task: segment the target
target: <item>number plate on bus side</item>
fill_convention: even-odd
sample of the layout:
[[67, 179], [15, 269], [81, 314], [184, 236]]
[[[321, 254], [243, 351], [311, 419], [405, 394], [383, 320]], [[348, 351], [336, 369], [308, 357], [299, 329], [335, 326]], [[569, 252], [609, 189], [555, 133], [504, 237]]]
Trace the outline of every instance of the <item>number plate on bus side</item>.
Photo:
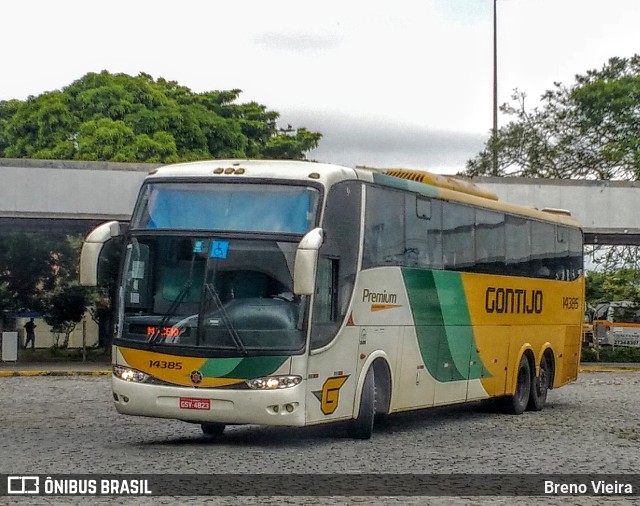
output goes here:
[[180, 409], [210, 410], [211, 406], [211, 401], [208, 399], [195, 398], [187, 397], [179, 397], [179, 405]]

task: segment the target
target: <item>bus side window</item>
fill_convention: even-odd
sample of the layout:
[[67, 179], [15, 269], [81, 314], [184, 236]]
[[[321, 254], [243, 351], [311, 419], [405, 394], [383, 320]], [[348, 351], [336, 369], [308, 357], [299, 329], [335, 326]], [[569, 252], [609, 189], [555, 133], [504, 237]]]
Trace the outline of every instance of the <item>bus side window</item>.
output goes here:
[[583, 269], [583, 261], [582, 236], [580, 231], [575, 229], [568, 229], [569, 241], [569, 252], [570, 274], [570, 280], [578, 279], [582, 275]]
[[338, 306], [338, 269], [339, 261], [333, 258], [321, 257], [318, 262], [316, 277], [316, 288], [313, 311], [313, 330], [311, 338], [311, 349], [315, 349], [323, 346], [329, 343], [335, 335], [339, 315]]
[[554, 276], [556, 280], [570, 280], [570, 264], [569, 241], [569, 235], [566, 227], [558, 226], [556, 224], [555, 231], [555, 260], [553, 264], [555, 272]]
[[406, 224], [404, 265], [410, 267], [437, 269], [442, 269], [442, 202], [413, 194], [405, 196], [405, 216]]
[[532, 276], [532, 269], [530, 253], [530, 222], [523, 218], [507, 214], [505, 217], [505, 246], [506, 274], [514, 276]]
[[132, 245], [127, 248], [127, 261], [128, 269], [125, 275], [125, 283], [127, 290], [127, 299], [125, 302], [126, 308], [148, 309], [150, 304], [150, 281], [149, 277], [150, 261], [150, 251], [148, 245], [142, 244], [136, 242], [134, 246]]
[[503, 213], [488, 210], [476, 209], [475, 234], [475, 272], [486, 273], [505, 273], [505, 217]]
[[338, 268], [338, 260], [329, 258], [320, 258], [318, 264], [317, 280], [314, 311], [313, 317], [314, 323], [328, 323], [335, 322], [338, 314], [337, 307], [337, 290]]
[[556, 256], [556, 228], [553, 224], [543, 222], [531, 221], [531, 248], [532, 254], [531, 259], [532, 271], [531, 276], [546, 279], [558, 279], [562, 274], [562, 267]]
[[610, 306], [608, 303], [601, 303], [595, 308], [593, 319], [596, 320], [606, 320], [608, 315], [608, 311]]
[[464, 271], [473, 270], [475, 261], [474, 225], [475, 223], [475, 211], [472, 207], [452, 202], [443, 202], [442, 221], [442, 241], [443, 261], [445, 269]]
[[[367, 200], [365, 218], [365, 239], [364, 244], [363, 267], [367, 268], [385, 265], [405, 265], [406, 248], [405, 243], [405, 197], [403, 193], [395, 190], [370, 186], [367, 190]], [[411, 213], [415, 216], [415, 204]]]

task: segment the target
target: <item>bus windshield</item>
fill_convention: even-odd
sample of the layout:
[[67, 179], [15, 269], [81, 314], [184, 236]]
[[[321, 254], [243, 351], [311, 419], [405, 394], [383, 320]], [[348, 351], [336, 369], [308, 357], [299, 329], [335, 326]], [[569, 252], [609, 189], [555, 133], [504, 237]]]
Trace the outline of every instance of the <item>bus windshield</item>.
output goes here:
[[158, 182], [147, 184], [142, 191], [141, 200], [132, 219], [132, 229], [231, 231], [259, 233], [304, 234], [315, 225], [319, 195], [318, 189], [302, 186], [268, 184], [222, 183], [194, 183]]
[[628, 323], [640, 323], [640, 306], [631, 302], [621, 302], [617, 304], [612, 302], [611, 306], [611, 322]]
[[123, 340], [175, 348], [185, 347], [223, 351], [228, 355], [238, 356], [274, 352], [300, 352], [304, 349], [305, 335], [302, 329], [303, 298], [293, 296], [292, 272], [297, 243], [272, 240], [228, 239], [189, 234], [172, 236], [164, 235], [133, 236], [127, 247], [121, 292], [118, 337]]

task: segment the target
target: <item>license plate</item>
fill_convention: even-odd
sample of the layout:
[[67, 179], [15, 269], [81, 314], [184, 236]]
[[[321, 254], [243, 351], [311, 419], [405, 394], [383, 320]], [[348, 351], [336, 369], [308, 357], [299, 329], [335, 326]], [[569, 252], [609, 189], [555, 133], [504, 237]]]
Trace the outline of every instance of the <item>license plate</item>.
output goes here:
[[209, 399], [205, 399], [185, 397], [181, 397], [179, 400], [179, 405], [180, 409], [208, 410], [210, 410], [211, 406], [211, 402]]

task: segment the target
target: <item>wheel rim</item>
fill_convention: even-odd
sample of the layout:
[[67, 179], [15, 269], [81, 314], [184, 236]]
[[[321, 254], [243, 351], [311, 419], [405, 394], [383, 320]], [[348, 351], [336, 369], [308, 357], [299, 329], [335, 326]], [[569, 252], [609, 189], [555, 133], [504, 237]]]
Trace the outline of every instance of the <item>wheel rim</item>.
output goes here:
[[536, 381], [536, 392], [539, 397], [545, 394], [548, 389], [548, 376], [546, 366], [541, 366], [540, 372], [538, 377]]
[[523, 403], [527, 401], [529, 396], [529, 389], [526, 388], [527, 384], [529, 381], [527, 368], [521, 367], [518, 374], [517, 398], [520, 403]]

